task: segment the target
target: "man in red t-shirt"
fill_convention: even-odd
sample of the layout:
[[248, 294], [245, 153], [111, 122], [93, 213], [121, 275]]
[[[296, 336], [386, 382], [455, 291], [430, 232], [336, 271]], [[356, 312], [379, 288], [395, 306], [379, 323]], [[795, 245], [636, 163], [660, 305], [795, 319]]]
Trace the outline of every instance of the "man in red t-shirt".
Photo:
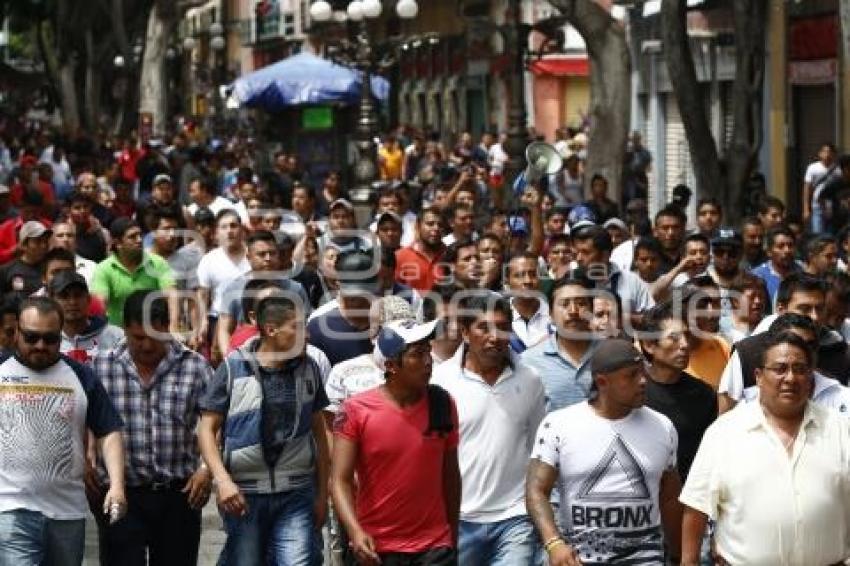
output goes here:
[[[429, 391], [431, 360], [430, 342], [436, 322], [418, 324], [414, 321], [397, 321], [383, 327], [377, 338], [376, 344], [385, 374], [386, 384], [347, 399], [338, 411], [334, 424], [333, 472], [332, 493], [335, 509], [348, 534], [354, 554], [360, 564], [447, 566], [457, 564], [456, 546], [460, 498], [460, 476], [457, 457], [458, 436], [457, 413], [453, 402], [444, 390]], [[446, 423], [433, 423], [429, 417], [431, 401], [445, 403]], [[355, 471], [357, 478], [356, 505], [354, 483]]]
[[437, 281], [444, 275], [441, 263], [446, 247], [442, 241], [441, 220], [440, 214], [436, 209], [426, 208], [420, 212], [417, 218], [417, 239], [411, 246], [396, 251], [396, 280], [401, 283], [421, 292], [429, 292]]

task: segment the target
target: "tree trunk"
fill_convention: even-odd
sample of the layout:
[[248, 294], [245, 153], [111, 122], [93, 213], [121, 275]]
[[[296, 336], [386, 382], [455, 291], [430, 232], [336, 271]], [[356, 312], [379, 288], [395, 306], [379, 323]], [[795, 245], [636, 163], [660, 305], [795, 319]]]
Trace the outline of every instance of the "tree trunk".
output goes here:
[[696, 179], [697, 189], [701, 195], [718, 197], [724, 205], [724, 210], [731, 212], [729, 202], [732, 197], [724, 178], [716, 145], [710, 126], [703, 97], [698, 83], [687, 31], [687, 0], [663, 0], [661, 10], [661, 23], [663, 46], [669, 76], [678, 105], [688, 142], [693, 169]]
[[86, 52], [84, 117], [88, 130], [92, 132], [98, 131], [100, 120], [101, 75], [99, 70], [98, 51], [95, 47], [93, 30], [90, 28], [85, 31], [85, 42]]
[[62, 113], [63, 129], [69, 134], [77, 132], [81, 125], [77, 92], [76, 73], [76, 66], [70, 57], [59, 63], [59, 70], [58, 74], [60, 89], [60, 96]]
[[594, 174], [604, 175], [609, 180], [610, 198], [620, 203], [622, 192], [622, 171], [630, 120], [631, 92], [630, 59], [625, 29], [610, 13], [595, 2], [587, 0], [550, 0], [551, 4], [561, 12], [584, 39], [586, 43], [591, 66], [590, 119], [586, 186]]
[[140, 87], [140, 112], [147, 112], [152, 114], [153, 120], [153, 135], [158, 136], [165, 134], [167, 115], [167, 87], [165, 73], [165, 56], [168, 45], [168, 40], [175, 25], [175, 19], [171, 17], [174, 12], [170, 10], [163, 12], [160, 3], [155, 3], [149, 15], [142, 64]]
[[744, 191], [756, 163], [763, 139], [762, 130], [762, 94], [764, 78], [766, 21], [767, 17], [767, 0], [737, 0], [733, 2], [736, 48], [736, 73], [732, 88], [734, 125], [732, 139], [727, 158], [727, 193], [721, 201], [730, 218], [737, 221], [743, 206]]

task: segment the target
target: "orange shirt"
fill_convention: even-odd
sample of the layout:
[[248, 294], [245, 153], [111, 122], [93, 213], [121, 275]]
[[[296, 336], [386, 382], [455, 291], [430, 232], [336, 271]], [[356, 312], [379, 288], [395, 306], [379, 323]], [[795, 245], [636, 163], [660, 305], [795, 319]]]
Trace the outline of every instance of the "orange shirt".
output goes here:
[[704, 339], [702, 338], [690, 354], [690, 364], [684, 371], [710, 385], [717, 392], [721, 376], [731, 355], [731, 348], [725, 340], [716, 336]]
[[396, 252], [396, 268], [395, 277], [398, 282], [409, 286], [418, 291], [430, 291], [436, 282], [443, 274], [441, 263], [444, 250], [432, 259], [419, 251], [418, 242], [412, 245], [401, 249]]

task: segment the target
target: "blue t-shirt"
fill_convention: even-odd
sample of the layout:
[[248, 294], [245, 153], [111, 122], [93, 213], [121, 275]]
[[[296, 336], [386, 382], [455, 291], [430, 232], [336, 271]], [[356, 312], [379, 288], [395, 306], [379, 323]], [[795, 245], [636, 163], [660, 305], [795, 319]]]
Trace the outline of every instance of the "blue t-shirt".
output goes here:
[[372, 351], [373, 347], [368, 335], [368, 330], [360, 330], [351, 325], [342, 315], [338, 307], [316, 317], [310, 321], [307, 327], [309, 343], [323, 351], [328, 358], [332, 366], [342, 362]]

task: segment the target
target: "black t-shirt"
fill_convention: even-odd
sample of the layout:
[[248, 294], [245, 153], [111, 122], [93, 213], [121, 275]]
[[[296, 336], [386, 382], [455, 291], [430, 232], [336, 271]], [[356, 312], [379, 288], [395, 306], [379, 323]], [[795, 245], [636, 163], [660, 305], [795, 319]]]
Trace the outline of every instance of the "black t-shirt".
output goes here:
[[21, 298], [25, 298], [39, 290], [43, 286], [42, 273], [42, 267], [40, 264], [35, 266], [25, 263], [20, 259], [16, 259], [0, 269], [0, 291], [4, 294], [12, 293]]
[[716, 394], [710, 386], [682, 371], [681, 377], [677, 382], [669, 384], [659, 383], [647, 378], [647, 395], [646, 406], [663, 414], [671, 420], [677, 432], [678, 440], [677, 462], [680, 475], [683, 481], [686, 478], [705, 431], [718, 415]]
[[350, 324], [342, 315], [338, 307], [311, 320], [307, 327], [309, 338], [309, 343], [323, 351], [328, 358], [331, 366], [367, 353], [372, 352], [372, 344], [368, 336], [368, 330], [359, 330]]

